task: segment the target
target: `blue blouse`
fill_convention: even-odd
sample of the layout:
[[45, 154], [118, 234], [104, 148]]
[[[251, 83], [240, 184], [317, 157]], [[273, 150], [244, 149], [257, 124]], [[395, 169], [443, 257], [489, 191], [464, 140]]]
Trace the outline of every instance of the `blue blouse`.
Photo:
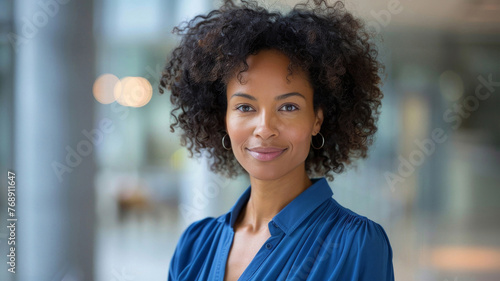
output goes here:
[[[268, 224], [271, 236], [260, 249], [238, 280], [274, 281], [285, 280], [306, 280], [371, 281], [394, 280], [392, 260], [392, 249], [386, 233], [380, 225], [342, 206], [332, 198], [333, 193], [326, 179], [323, 177], [310, 179], [314, 183], [299, 195], [276, 215]], [[192, 223], [182, 234], [171, 260], [168, 281], [206, 280], [223, 281], [225, 272], [226, 263], [234, 235], [233, 227], [239, 213], [250, 197], [251, 188], [249, 186], [228, 213], [215, 218], [210, 217]]]

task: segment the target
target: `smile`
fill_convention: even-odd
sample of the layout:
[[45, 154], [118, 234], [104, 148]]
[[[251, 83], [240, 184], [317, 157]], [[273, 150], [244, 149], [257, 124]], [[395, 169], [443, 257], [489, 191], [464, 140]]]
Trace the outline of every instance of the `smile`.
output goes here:
[[260, 161], [270, 161], [275, 159], [281, 155], [286, 149], [281, 149], [279, 150], [275, 149], [264, 151], [266, 150], [261, 150], [257, 151], [256, 149], [253, 150], [247, 149], [251, 156]]

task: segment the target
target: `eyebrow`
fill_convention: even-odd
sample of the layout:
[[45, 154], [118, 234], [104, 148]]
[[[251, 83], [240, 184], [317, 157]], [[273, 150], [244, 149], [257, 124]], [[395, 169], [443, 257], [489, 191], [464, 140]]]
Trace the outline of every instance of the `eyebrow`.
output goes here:
[[[304, 98], [302, 99], [306, 99], [302, 94], [295, 92], [290, 92], [292, 93], [288, 93], [280, 95], [276, 97], [275, 96], [275, 100], [282, 100], [292, 96], [298, 96]], [[232, 98], [236, 96], [238, 96], [246, 98], [252, 100], [257, 100], [255, 97], [245, 93], [238, 92], [234, 94], [230, 97]]]

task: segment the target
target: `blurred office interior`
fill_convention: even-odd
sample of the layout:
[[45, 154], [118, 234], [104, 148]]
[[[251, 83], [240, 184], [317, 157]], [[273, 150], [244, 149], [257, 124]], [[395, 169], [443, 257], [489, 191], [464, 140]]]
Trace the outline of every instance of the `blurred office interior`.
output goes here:
[[[228, 211], [250, 182], [245, 175], [229, 180], [209, 172], [205, 161], [189, 158], [176, 133], [170, 133], [170, 93], [158, 94], [159, 77], [168, 53], [180, 40], [170, 32], [179, 22], [218, 7], [219, 1], [144, 0], [139, 1], [97, 0], [79, 1], [64, 0], [18, 1], [0, 0], [0, 227], [0, 280], [30, 281], [61, 280], [166, 280], [170, 259], [182, 230], [192, 222], [207, 216], [218, 216]], [[343, 205], [381, 224], [392, 242], [395, 279], [409, 281], [500, 281], [500, 8], [500, 2], [492, 0], [422, 1], [400, 0], [346, 0], [346, 8], [364, 19], [367, 25], [379, 35], [376, 40], [381, 60], [386, 66], [383, 89], [385, 95], [376, 139], [366, 160], [361, 161], [330, 183], [336, 200]], [[8, 169], [17, 174], [17, 271], [15, 275], [7, 272], [7, 178]], [[264, 7], [285, 11], [298, 1], [260, 0]], [[131, 92], [139, 98], [127, 101], [113, 94], [119, 85], [122, 93]]]

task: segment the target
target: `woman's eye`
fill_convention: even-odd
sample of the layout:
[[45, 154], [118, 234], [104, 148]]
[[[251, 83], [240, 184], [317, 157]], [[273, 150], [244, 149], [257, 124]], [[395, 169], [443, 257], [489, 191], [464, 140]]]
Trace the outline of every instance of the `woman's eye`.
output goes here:
[[282, 109], [286, 111], [294, 111], [298, 109], [297, 106], [296, 106], [292, 104], [287, 104], [283, 106], [282, 105]]
[[252, 110], [252, 108], [250, 106], [246, 105], [239, 105], [236, 109], [243, 112], [248, 112]]

